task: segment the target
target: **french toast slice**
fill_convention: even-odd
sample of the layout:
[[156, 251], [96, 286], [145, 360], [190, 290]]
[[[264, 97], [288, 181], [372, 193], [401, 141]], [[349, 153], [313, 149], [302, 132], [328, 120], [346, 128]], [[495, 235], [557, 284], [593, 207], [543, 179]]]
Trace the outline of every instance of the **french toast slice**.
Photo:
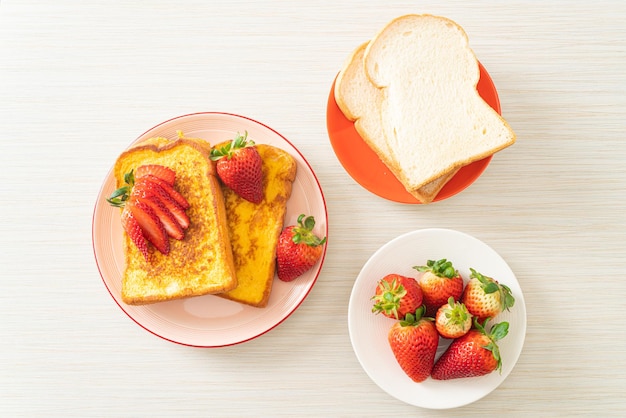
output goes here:
[[176, 173], [175, 189], [185, 197], [190, 205], [187, 212], [190, 222], [182, 240], [170, 239], [170, 252], [165, 256], [151, 246], [150, 261], [146, 260], [124, 232], [124, 249], [126, 266], [123, 274], [121, 295], [124, 303], [131, 305], [142, 305], [233, 290], [237, 285], [234, 263], [227, 226], [224, 200], [213, 162], [209, 160], [210, 144], [204, 140], [181, 137], [173, 141], [163, 138], [153, 138], [137, 144], [119, 156], [114, 167], [114, 174], [118, 188], [124, 184], [124, 174], [144, 164], [159, 164], [173, 169]]
[[296, 176], [297, 166], [295, 159], [288, 153], [280, 148], [265, 144], [255, 144], [262, 160], [263, 180], [263, 200], [258, 204], [254, 204], [240, 197], [226, 186], [222, 186], [225, 202], [228, 226], [238, 282], [238, 286], [234, 289], [220, 294], [218, 296], [259, 308], [267, 306], [275, 274], [275, 265], [276, 249], [280, 232], [282, 231], [287, 202], [291, 194], [292, 186]]

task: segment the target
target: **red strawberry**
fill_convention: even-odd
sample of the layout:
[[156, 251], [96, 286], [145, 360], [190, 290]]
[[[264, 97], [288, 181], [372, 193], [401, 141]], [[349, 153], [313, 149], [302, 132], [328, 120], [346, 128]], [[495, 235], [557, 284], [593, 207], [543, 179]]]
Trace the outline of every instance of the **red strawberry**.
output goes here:
[[440, 335], [445, 338], [453, 339], [458, 338], [465, 334], [471, 329], [472, 323], [472, 316], [468, 311], [464, 304], [455, 301], [453, 297], [450, 297], [447, 304], [441, 306], [436, 313], [435, 322], [436, 327]]
[[133, 191], [134, 194], [136, 190], [141, 196], [156, 198], [172, 215], [182, 229], [187, 229], [190, 222], [184, 208], [180, 206], [176, 200], [162, 187], [162, 183], [151, 176], [147, 176], [136, 181]]
[[141, 228], [132, 214], [129, 208], [125, 207], [122, 211], [121, 218], [121, 222], [124, 229], [131, 240], [137, 247], [143, 255], [147, 262], [149, 260], [149, 255], [148, 244], [144, 236]]
[[158, 217], [150, 207], [144, 203], [135, 199], [130, 199], [125, 207], [129, 209], [141, 228], [146, 239], [158, 249], [162, 254], [169, 254], [169, 242], [167, 234], [163, 225]]
[[415, 382], [422, 382], [430, 375], [433, 367], [438, 344], [439, 336], [431, 318], [426, 318], [422, 316], [424, 312], [424, 305], [416, 310], [415, 315], [410, 313], [405, 316], [405, 319], [397, 322], [393, 325], [388, 334], [388, 341], [392, 351], [398, 363], [404, 372]]
[[497, 342], [507, 335], [509, 326], [508, 322], [503, 322], [494, 325], [488, 334], [484, 327], [487, 321], [482, 325], [475, 319], [474, 323], [475, 327], [462, 337], [454, 340], [434, 365], [431, 375], [433, 379], [442, 380], [486, 375], [496, 370], [501, 370], [502, 363]]
[[426, 266], [416, 266], [412, 268], [424, 273], [418, 280], [423, 296], [423, 302], [427, 308], [426, 315], [434, 317], [438, 309], [447, 302], [450, 297], [459, 300], [463, 291], [463, 280], [451, 262], [445, 259], [436, 260], [428, 260]]
[[383, 315], [393, 319], [403, 319], [407, 313], [414, 313], [418, 307], [422, 305], [422, 293], [417, 281], [413, 278], [404, 276], [397, 274], [388, 274], [379, 281], [376, 290], [376, 294], [371, 298], [375, 302], [372, 308], [372, 312], [377, 313], [382, 313]]
[[174, 182], [169, 173], [174, 171], [166, 167], [157, 165], [144, 165], [137, 168], [139, 175], [136, 182], [133, 170], [124, 175], [125, 185], [115, 190], [107, 200], [111, 205], [122, 208], [122, 224], [126, 233], [139, 249], [148, 262], [149, 260], [148, 242], [155, 246], [162, 254], [169, 254], [169, 236], [181, 240], [184, 236], [184, 231], [189, 225], [189, 219], [184, 210], [190, 206], [185, 198], [173, 188], [170, 182]]
[[469, 312], [483, 322], [488, 317], [492, 319], [505, 310], [509, 310], [509, 308], [514, 306], [515, 300], [509, 287], [498, 283], [495, 279], [485, 276], [473, 269], [470, 269], [471, 272], [470, 279], [465, 289], [461, 300], [466, 306]]
[[175, 182], [176, 176], [175, 171], [167, 167], [161, 165], [151, 164], [146, 164], [138, 167], [135, 172], [135, 178], [139, 179], [148, 175], [152, 175], [165, 181], [169, 184], [173, 186]]
[[301, 214], [298, 218], [298, 225], [291, 225], [284, 228], [280, 235], [277, 250], [277, 273], [280, 280], [287, 281], [291, 281], [298, 277], [313, 267], [320, 258], [323, 250], [323, 245], [326, 241], [326, 237], [321, 239], [312, 232], [315, 222], [314, 217]]
[[142, 183], [140, 179], [135, 185], [131, 194], [131, 197], [135, 198], [149, 206], [155, 213], [163, 225], [168, 235], [174, 239], [181, 240], [184, 238], [184, 230], [172, 213], [158, 196], [147, 189], [151, 186], [150, 183]]
[[188, 209], [190, 205], [186, 199], [171, 185], [167, 182], [155, 176], [151, 175], [148, 175], [143, 178], [150, 179], [154, 183], [158, 184], [169, 197], [177, 203], [180, 207], [184, 209]]
[[254, 141], [247, 139], [247, 131], [243, 137], [239, 134], [231, 141], [227, 144], [218, 148], [211, 149], [210, 160], [217, 161], [216, 168], [219, 176], [223, 183], [244, 199], [256, 204], [260, 203], [263, 199], [263, 187], [262, 160], [257, 150], [254, 146]]

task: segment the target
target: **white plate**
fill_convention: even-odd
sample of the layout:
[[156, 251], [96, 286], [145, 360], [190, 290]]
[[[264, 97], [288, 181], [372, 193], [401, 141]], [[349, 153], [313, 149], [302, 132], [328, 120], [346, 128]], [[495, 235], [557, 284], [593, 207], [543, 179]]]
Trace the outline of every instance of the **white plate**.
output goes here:
[[[118, 209], [112, 207], [105, 200], [116, 187], [112, 169], [108, 174], [98, 196], [94, 211], [92, 229], [94, 253], [103, 281], [114, 300], [127, 315], [143, 328], [164, 339], [184, 345], [203, 347], [217, 347], [237, 344], [260, 336], [278, 325], [294, 312], [310, 292], [320, 272], [325, 257], [326, 245], [321, 260], [313, 268], [292, 282], [285, 282], [275, 279], [268, 305], [264, 308], [256, 308], [211, 295], [141, 306], [126, 305], [121, 300], [121, 280], [124, 267], [124, 260], [122, 243], [123, 235]], [[316, 221], [315, 232], [320, 236], [328, 236], [327, 211], [323, 194], [316, 176], [302, 154], [286, 139], [272, 129], [252, 119], [227, 113], [206, 112], [186, 115], [163, 122], [141, 135], [134, 143], [156, 136], [175, 139], [179, 130], [189, 137], [197, 137], [216, 143], [233, 138], [236, 133], [247, 131], [248, 137], [256, 142], [277, 146], [290, 153], [297, 162], [297, 172], [285, 217], [285, 224], [295, 224], [300, 213], [314, 216]]]
[[[442, 409], [459, 407], [480, 399], [498, 387], [510, 373], [519, 358], [524, 342], [526, 330], [526, 311], [523, 295], [517, 279], [505, 261], [490, 247], [476, 238], [454, 230], [433, 228], [414, 231], [400, 236], [381, 247], [364, 265], [355, 282], [349, 302], [349, 333], [356, 356], [369, 377], [382, 389], [393, 397], [412, 405], [433, 409]], [[486, 376], [438, 381], [429, 377], [425, 382], [417, 383], [408, 378], [396, 361], [387, 341], [387, 334], [394, 321], [381, 315], [371, 313], [371, 298], [374, 294], [377, 281], [388, 273], [395, 273], [417, 278], [418, 272], [411, 267], [426, 264], [427, 260], [446, 258], [452, 262], [467, 283], [470, 267], [509, 286], [516, 300], [513, 308], [500, 314], [492, 323], [508, 321], [510, 326], [508, 335], [499, 342], [503, 365], [501, 374], [496, 371]], [[441, 355], [450, 342], [441, 338], [436, 358]]]

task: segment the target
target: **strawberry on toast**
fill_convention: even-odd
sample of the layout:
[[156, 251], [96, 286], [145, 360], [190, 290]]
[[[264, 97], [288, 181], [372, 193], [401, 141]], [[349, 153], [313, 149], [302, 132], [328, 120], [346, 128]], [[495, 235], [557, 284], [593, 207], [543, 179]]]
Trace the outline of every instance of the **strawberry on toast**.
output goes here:
[[[241, 196], [229, 186], [222, 184], [225, 201], [228, 229], [233, 252], [238, 285], [235, 289], [219, 294], [218, 296], [251, 306], [262, 308], [267, 306], [272, 288], [276, 269], [276, 252], [280, 233], [282, 229], [288, 201], [290, 197], [297, 170], [296, 160], [287, 152], [277, 147], [266, 144], [255, 144], [254, 148], [258, 153], [262, 162], [262, 198], [257, 204]], [[223, 143], [217, 145], [213, 150], [225, 147]]]
[[173, 141], [163, 138], [153, 138], [135, 145], [119, 156], [114, 167], [114, 173], [120, 195], [115, 198], [122, 208], [122, 224], [125, 230], [124, 238], [125, 266], [122, 282], [122, 300], [129, 305], [140, 305], [208, 294], [214, 294], [228, 291], [238, 286], [227, 225], [224, 200], [214, 165], [209, 157], [211, 146], [204, 140], [181, 137]]

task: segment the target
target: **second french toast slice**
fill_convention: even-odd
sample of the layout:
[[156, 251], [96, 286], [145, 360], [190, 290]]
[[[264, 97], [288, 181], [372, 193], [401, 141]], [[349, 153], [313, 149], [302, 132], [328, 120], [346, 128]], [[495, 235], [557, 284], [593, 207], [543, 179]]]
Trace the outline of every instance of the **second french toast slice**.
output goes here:
[[225, 203], [228, 228], [233, 255], [238, 285], [235, 289], [219, 294], [218, 296], [259, 308], [267, 306], [269, 299], [275, 274], [275, 261], [278, 238], [282, 229], [288, 201], [290, 197], [297, 170], [297, 164], [294, 158], [286, 151], [268, 144], [255, 144], [262, 160], [263, 178], [263, 200], [258, 205], [243, 199], [227, 187], [222, 186]]

